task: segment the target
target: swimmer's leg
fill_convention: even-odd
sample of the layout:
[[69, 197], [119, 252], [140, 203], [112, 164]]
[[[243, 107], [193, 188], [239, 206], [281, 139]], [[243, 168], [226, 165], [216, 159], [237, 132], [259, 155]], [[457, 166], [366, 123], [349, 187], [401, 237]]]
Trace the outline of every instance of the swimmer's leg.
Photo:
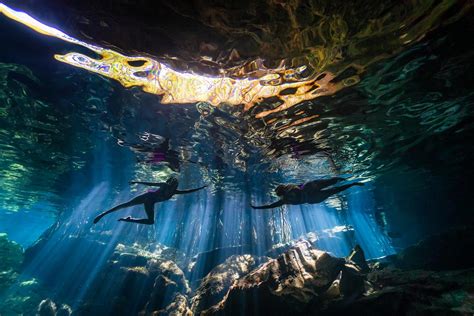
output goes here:
[[325, 179], [319, 180], [320, 186], [322, 188], [323, 188], [334, 185], [335, 184], [340, 181], [344, 180], [344, 178], [339, 177], [335, 177], [330, 179]]
[[344, 180], [344, 178], [338, 177], [333, 177], [335, 178], [327, 179], [322, 179], [311, 181], [305, 184], [303, 189], [306, 190], [311, 191], [316, 190], [320, 190], [327, 187], [335, 184], [340, 181]]
[[150, 203], [148, 202], [144, 204], [145, 210], [147, 217], [146, 219], [139, 219], [131, 218], [129, 215], [128, 217], [119, 219], [119, 221], [129, 222], [134, 223], [150, 225], [154, 224], [154, 214], [155, 216], [154, 207], [154, 203]]
[[357, 183], [353, 183], [336, 187], [328, 189], [322, 190], [320, 191], [321, 193], [326, 195], [326, 199], [327, 198], [333, 195], [341, 192], [344, 191], [353, 186], [363, 186], [364, 184], [365, 183], [355, 182]]
[[145, 200], [143, 196], [143, 195], [136, 197], [129, 201], [118, 205], [98, 215], [94, 220], [94, 224], [98, 222], [102, 217], [111, 213], [119, 210], [125, 208], [141, 204], [143, 204]]

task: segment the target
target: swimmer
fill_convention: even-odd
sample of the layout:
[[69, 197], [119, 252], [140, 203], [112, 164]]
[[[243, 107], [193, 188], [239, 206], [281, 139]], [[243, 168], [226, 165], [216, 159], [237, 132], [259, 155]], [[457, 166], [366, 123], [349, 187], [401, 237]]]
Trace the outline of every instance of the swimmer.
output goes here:
[[251, 205], [252, 208], [257, 209], [267, 209], [279, 207], [287, 204], [291, 205], [312, 204], [321, 203], [329, 197], [333, 195], [341, 192], [353, 186], [362, 186], [365, 184], [358, 182], [339, 186], [326, 189], [326, 188], [335, 184], [340, 181], [344, 180], [344, 178], [337, 177], [329, 179], [323, 179], [311, 181], [301, 185], [289, 184], [291, 185], [278, 185], [274, 192], [281, 198], [280, 200], [271, 204], [262, 206], [255, 206]]
[[154, 218], [155, 212], [154, 207], [155, 203], [169, 200], [174, 194], [185, 194], [194, 192], [204, 188], [207, 186], [189, 190], [178, 190], [178, 179], [171, 177], [164, 183], [156, 183], [136, 181], [129, 182], [132, 184], [140, 184], [158, 187], [158, 189], [149, 191], [132, 199], [129, 201], [118, 205], [102, 213], [95, 218], [93, 222], [97, 223], [100, 219], [106, 215], [124, 208], [142, 204], [144, 205], [145, 210], [147, 217], [146, 219], [137, 219], [130, 216], [124, 218], [120, 218], [119, 221], [150, 225], [154, 224]]

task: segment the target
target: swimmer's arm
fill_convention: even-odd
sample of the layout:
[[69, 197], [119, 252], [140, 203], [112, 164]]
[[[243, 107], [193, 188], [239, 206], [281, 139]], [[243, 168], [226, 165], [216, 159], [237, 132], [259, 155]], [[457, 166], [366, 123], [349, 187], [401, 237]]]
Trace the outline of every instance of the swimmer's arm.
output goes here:
[[267, 209], [279, 207], [285, 204], [282, 199], [278, 201], [271, 204], [262, 206], [258, 206], [250, 205], [253, 209]]
[[150, 182], [134, 181], [130, 181], [129, 184], [140, 184], [150, 186], [161, 187], [167, 184], [165, 183], [156, 183]]
[[194, 192], [202, 189], [208, 186], [206, 185], [204, 186], [203, 186], [199, 188], [187, 190], [177, 190], [176, 189], [175, 194], [185, 194]]

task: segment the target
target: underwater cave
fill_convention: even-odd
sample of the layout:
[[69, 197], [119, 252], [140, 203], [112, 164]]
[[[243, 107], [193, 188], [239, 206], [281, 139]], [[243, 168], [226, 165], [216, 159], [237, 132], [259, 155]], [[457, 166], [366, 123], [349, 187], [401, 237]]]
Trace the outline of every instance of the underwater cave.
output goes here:
[[171, 1], [167, 0], [116, 1], [2, 0], [0, 7], [0, 239], [0, 316], [143, 315], [474, 315], [474, 196], [469, 182], [474, 178], [474, 40], [474, 2], [469, 0], [346, 1], [338, 0]]

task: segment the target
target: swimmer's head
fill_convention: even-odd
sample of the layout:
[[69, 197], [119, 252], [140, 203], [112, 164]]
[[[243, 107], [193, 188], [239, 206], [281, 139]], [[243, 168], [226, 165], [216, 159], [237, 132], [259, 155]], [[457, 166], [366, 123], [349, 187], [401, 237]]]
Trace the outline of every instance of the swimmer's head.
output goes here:
[[176, 189], [177, 189], [179, 183], [177, 178], [175, 177], [170, 177], [166, 182], [171, 188]]

